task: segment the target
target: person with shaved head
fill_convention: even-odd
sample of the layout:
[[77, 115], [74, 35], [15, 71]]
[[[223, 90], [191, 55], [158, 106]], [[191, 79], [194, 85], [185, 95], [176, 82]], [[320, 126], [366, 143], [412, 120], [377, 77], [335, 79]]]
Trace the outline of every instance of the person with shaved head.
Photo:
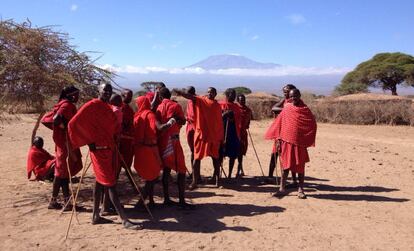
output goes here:
[[309, 157], [307, 148], [315, 145], [315, 142], [317, 126], [315, 118], [311, 111], [300, 98], [301, 96], [299, 89], [293, 89], [289, 91], [289, 97], [281, 112], [266, 132], [265, 138], [278, 141], [278, 144], [282, 171], [281, 182], [279, 190], [274, 196], [281, 198], [287, 194], [286, 187], [286, 182], [289, 170], [298, 174], [299, 181], [298, 192], [298, 198], [302, 199], [306, 198], [303, 187], [304, 183], [305, 167], [305, 163], [309, 162]]
[[126, 215], [123, 207], [119, 200], [116, 188], [116, 171], [115, 154], [118, 154], [114, 137], [116, 133], [116, 127], [117, 119], [109, 104], [112, 93], [112, 86], [109, 84], [103, 84], [99, 86], [99, 97], [91, 100], [82, 106], [76, 115], [72, 119], [69, 124], [69, 134], [70, 140], [73, 146], [78, 147], [88, 145], [90, 151], [90, 155], [96, 179], [93, 195], [93, 207], [92, 224], [101, 224], [110, 223], [113, 221], [101, 217], [99, 209], [100, 205], [100, 200], [104, 189], [108, 189], [109, 197], [117, 212], [121, 218], [124, 227], [130, 229], [141, 229], [142, 225], [131, 222]]
[[217, 94], [217, 90], [213, 87], [209, 87], [205, 96], [197, 96], [174, 88], [174, 92], [185, 98], [193, 101], [194, 107], [194, 125], [195, 129], [194, 138], [194, 148], [193, 179], [189, 189], [193, 189], [197, 188], [197, 180], [200, 176], [200, 168], [201, 160], [206, 157], [211, 157], [213, 161], [214, 170], [212, 182], [219, 186], [220, 178], [220, 156], [219, 151], [223, 141], [224, 135], [224, 131], [222, 117], [222, 111], [220, 105], [215, 98]]

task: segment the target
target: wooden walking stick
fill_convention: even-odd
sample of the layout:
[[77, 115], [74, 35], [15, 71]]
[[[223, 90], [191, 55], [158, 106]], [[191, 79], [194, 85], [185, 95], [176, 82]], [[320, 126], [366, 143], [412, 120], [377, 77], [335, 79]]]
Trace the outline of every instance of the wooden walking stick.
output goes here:
[[154, 221], [154, 218], [143, 197], [141, 191], [135, 181], [132, 176], [132, 172], [129, 167], [126, 167], [127, 166], [122, 156], [119, 151], [118, 147], [116, 146], [115, 146], [117, 153], [120, 157], [121, 160], [125, 166], [126, 171], [128, 172], [132, 179], [133, 184], [136, 190], [138, 191], [139, 195], [143, 202], [145, 208], [148, 213], [153, 221]]
[[[68, 159], [71, 158], [71, 152], [69, 146], [69, 142], [68, 133], [67, 130], [65, 134], [66, 138], [66, 147], [68, 154], [68, 156], [65, 161], [66, 161], [67, 169], [69, 176], [69, 181], [71, 193], [71, 197], [73, 206], [72, 205], [72, 210], [75, 210], [75, 214], [76, 212], [76, 203], [73, 195], [74, 195], [72, 179], [72, 177], [71, 173]], [[63, 210], [65, 209], [64, 207]]]
[[252, 145], [252, 146], [254, 150], [255, 155], [259, 164], [260, 169], [263, 177], [265, 177], [261, 163], [259, 158], [254, 144], [253, 139], [252, 137], [249, 129], [247, 129], [247, 131], [249, 135]]
[[84, 176], [92, 163], [92, 161], [90, 162], [88, 166], [86, 166], [87, 160], [88, 154], [89, 156], [89, 150], [88, 152], [85, 159], [84, 165], [82, 169], [82, 172], [81, 176], [77, 190], [76, 194], [74, 198], [74, 206], [72, 207], [72, 211], [66, 234], [65, 236], [65, 240], [67, 240], [69, 233], [73, 217], [73, 216], [76, 212], [76, 208], [75, 210], [77, 198], [79, 193], [80, 189], [83, 179]]

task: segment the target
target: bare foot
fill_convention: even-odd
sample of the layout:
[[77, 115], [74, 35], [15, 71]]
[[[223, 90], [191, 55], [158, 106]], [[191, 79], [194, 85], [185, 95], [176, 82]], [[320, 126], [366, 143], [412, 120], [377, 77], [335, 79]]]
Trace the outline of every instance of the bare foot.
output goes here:
[[123, 224], [124, 228], [132, 230], [139, 230], [143, 229], [143, 225], [138, 223], [134, 223], [128, 220], [124, 220], [122, 224]]
[[92, 220], [92, 225], [105, 224], [112, 224], [113, 222], [112, 220], [101, 217], [99, 217]]

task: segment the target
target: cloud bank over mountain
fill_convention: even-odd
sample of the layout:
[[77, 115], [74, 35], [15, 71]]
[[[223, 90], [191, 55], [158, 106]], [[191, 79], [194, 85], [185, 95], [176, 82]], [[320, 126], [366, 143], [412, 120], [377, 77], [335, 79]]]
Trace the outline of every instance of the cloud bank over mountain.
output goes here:
[[226, 88], [238, 85], [243, 85], [258, 91], [271, 91], [287, 82], [304, 84], [303, 89], [320, 93], [327, 94], [331, 92], [336, 84], [338, 84], [344, 75], [352, 69], [348, 67], [309, 67], [291, 66], [272, 63], [260, 63], [240, 55], [230, 54], [224, 55], [215, 55], [196, 63], [186, 67], [180, 68], [153, 67], [149, 66], [142, 67], [129, 65], [125, 66], [100, 65], [100, 67], [114, 71], [120, 76], [118, 82], [132, 88], [138, 89], [139, 83], [145, 81], [163, 81], [170, 85], [181, 87], [191, 84], [201, 88], [213, 85], [222, 88]]

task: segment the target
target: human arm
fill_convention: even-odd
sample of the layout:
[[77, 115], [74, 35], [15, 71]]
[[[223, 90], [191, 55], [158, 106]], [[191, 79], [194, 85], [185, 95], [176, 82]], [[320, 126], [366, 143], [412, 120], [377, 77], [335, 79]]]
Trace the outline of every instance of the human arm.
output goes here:
[[174, 88], [173, 90], [173, 94], [174, 93], [179, 96], [181, 96], [185, 98], [193, 101], [194, 103], [196, 99], [196, 96], [191, 94], [189, 94], [181, 90]]

